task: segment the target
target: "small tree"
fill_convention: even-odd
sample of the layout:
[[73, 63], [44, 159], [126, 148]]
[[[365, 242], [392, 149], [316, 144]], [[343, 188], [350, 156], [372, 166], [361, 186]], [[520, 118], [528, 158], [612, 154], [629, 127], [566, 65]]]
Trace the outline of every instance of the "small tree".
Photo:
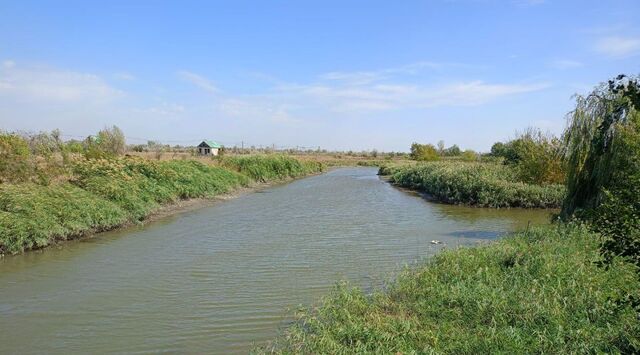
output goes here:
[[413, 143], [411, 146], [411, 151], [410, 155], [413, 160], [424, 161], [436, 161], [440, 158], [436, 149], [433, 145], [429, 144], [423, 144]]
[[443, 153], [444, 153], [444, 156], [450, 156], [448, 157], [456, 156], [460, 156], [462, 153], [461, 149], [456, 145], [455, 144], [450, 147], [445, 149]]
[[126, 147], [126, 141], [123, 132], [115, 124], [114, 126], [105, 128], [97, 133], [97, 137], [89, 136], [85, 141], [86, 150], [85, 155], [89, 158], [99, 158], [112, 157], [124, 154]]
[[471, 150], [465, 150], [462, 154], [461, 158], [462, 158], [463, 161], [467, 161], [469, 162], [478, 160], [478, 155], [475, 151]]
[[439, 140], [441, 141], [438, 141], [437, 146], [439, 155], [443, 156], [444, 155], [445, 147], [445, 142], [443, 140]]

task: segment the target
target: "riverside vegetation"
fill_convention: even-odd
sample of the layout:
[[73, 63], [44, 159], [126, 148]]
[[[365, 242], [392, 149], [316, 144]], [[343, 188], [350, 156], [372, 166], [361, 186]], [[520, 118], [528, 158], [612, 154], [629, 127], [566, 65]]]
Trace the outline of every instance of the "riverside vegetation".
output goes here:
[[425, 192], [437, 200], [448, 203], [475, 205], [481, 207], [515, 207], [538, 208], [556, 208], [561, 205], [565, 189], [563, 185], [557, 184], [538, 185], [519, 181], [513, 170], [503, 165], [492, 163], [470, 163], [457, 161], [455, 162], [431, 162], [410, 166], [392, 166], [380, 168], [380, 175], [388, 175], [391, 182], [400, 186]]
[[[484, 246], [446, 251], [418, 266], [406, 269], [385, 289], [368, 294], [343, 282], [317, 306], [299, 311], [296, 323], [262, 352], [281, 353], [640, 353], [640, 85], [637, 78], [622, 75], [599, 86], [587, 97], [578, 96], [576, 109], [569, 114], [569, 124], [560, 140], [529, 131], [511, 142], [495, 144], [491, 154], [499, 157], [504, 165], [493, 165], [432, 162], [405, 167], [384, 167], [380, 170], [398, 184], [430, 192], [443, 201], [488, 206], [562, 207], [559, 220], [554, 225], [520, 232]], [[432, 146], [418, 160], [435, 161]], [[566, 187], [556, 185], [565, 180]]]
[[305, 162], [290, 157], [275, 155], [265, 155], [222, 158], [217, 166], [189, 160], [152, 161], [140, 158], [118, 156], [117, 152], [123, 149], [122, 145], [108, 142], [101, 147], [96, 141], [84, 151], [85, 157], [64, 157], [64, 162], [46, 162], [46, 157], [39, 156], [31, 161], [29, 155], [28, 142], [16, 135], [3, 133], [0, 137], [0, 152], [3, 156], [2, 176], [5, 182], [0, 184], [0, 253], [19, 253], [26, 250], [45, 247], [59, 240], [66, 240], [94, 232], [112, 229], [122, 225], [143, 220], [162, 206], [181, 200], [196, 198], [209, 198], [257, 182], [267, 182], [293, 178], [322, 171], [324, 165], [314, 162]]

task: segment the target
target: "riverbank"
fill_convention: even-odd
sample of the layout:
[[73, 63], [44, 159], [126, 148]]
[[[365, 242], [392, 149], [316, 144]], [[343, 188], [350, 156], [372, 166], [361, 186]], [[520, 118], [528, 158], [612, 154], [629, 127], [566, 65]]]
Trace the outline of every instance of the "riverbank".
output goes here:
[[407, 269], [387, 289], [368, 294], [347, 284], [339, 284], [332, 294], [324, 298], [318, 307], [300, 311], [296, 323], [277, 341], [262, 351], [280, 353], [415, 353], [583, 353], [587, 352], [630, 353], [640, 347], [640, 325], [637, 320], [637, 313], [623, 295], [636, 293], [640, 286], [633, 265], [617, 259], [607, 268], [597, 266], [599, 238], [582, 225], [557, 225], [521, 232], [484, 246], [445, 251], [420, 266]]
[[180, 160], [156, 162], [134, 157], [82, 160], [73, 163], [71, 176], [68, 180], [45, 185], [30, 183], [0, 185], [0, 254], [16, 254], [29, 250], [42, 248], [61, 241], [80, 238], [96, 233], [118, 228], [147, 220], [155, 215], [166, 215], [186, 201], [197, 199], [209, 199], [270, 183], [276, 183], [320, 172], [324, 170], [324, 165], [313, 162], [303, 162], [287, 156], [250, 156], [221, 160], [218, 166], [211, 166], [196, 161]]
[[425, 193], [431, 198], [440, 202], [497, 208], [511, 207], [534, 208], [558, 208], [562, 203], [566, 190], [564, 186], [555, 184], [539, 185], [525, 183], [517, 180], [513, 173], [509, 168], [497, 163], [467, 163], [459, 161], [453, 162], [432, 162], [409, 166], [405, 165], [386, 166], [380, 167], [379, 174], [386, 177], [390, 182], [398, 186], [415, 190]]

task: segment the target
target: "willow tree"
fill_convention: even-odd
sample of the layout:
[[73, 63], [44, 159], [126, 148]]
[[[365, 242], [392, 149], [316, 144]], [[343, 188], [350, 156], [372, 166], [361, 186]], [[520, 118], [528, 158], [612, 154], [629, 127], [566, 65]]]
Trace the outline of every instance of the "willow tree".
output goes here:
[[634, 161], [639, 157], [629, 156], [629, 131], [637, 130], [640, 119], [640, 87], [637, 77], [620, 76], [601, 85], [587, 96], [577, 96], [576, 109], [569, 114], [569, 124], [564, 134], [565, 154], [567, 173], [567, 195], [562, 208], [562, 215], [566, 218], [579, 212], [592, 210], [602, 202], [607, 190], [611, 189], [617, 182], [625, 179], [625, 175], [635, 173]]

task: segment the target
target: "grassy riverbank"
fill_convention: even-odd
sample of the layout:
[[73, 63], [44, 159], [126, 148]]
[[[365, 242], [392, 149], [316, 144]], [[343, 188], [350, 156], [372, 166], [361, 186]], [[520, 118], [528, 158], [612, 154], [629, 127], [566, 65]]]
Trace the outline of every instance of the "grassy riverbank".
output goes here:
[[54, 182], [46, 186], [33, 183], [0, 184], [0, 253], [19, 253], [26, 250], [44, 247], [58, 240], [70, 239], [94, 232], [112, 229], [133, 222], [141, 221], [162, 206], [181, 200], [196, 198], [209, 198], [257, 182], [270, 182], [294, 178], [322, 171], [322, 164], [301, 162], [291, 157], [279, 156], [249, 156], [225, 159], [219, 167], [188, 160], [154, 161], [130, 157], [120, 158], [79, 160], [71, 164], [70, 177], [64, 181]]
[[555, 184], [542, 185], [530, 184], [518, 181], [513, 170], [506, 166], [494, 163], [467, 163], [459, 161], [453, 162], [435, 162], [423, 163], [411, 166], [396, 166], [384, 167], [380, 168], [380, 174], [389, 176], [391, 182], [403, 187], [425, 192], [437, 200], [448, 203], [474, 205], [482, 207], [514, 207], [537, 208], [556, 208], [560, 206], [565, 192], [564, 186]]
[[365, 295], [361, 289], [342, 284], [317, 307], [298, 313], [299, 319], [269, 350], [278, 353], [565, 353], [627, 353], [640, 348], [640, 323], [637, 319], [637, 313], [630, 305], [620, 301], [627, 294], [637, 294], [640, 287], [633, 265], [616, 259], [608, 269], [597, 266], [599, 239], [585, 227], [577, 225], [560, 225], [523, 232], [484, 246], [445, 251], [423, 265], [404, 271], [387, 290]]

